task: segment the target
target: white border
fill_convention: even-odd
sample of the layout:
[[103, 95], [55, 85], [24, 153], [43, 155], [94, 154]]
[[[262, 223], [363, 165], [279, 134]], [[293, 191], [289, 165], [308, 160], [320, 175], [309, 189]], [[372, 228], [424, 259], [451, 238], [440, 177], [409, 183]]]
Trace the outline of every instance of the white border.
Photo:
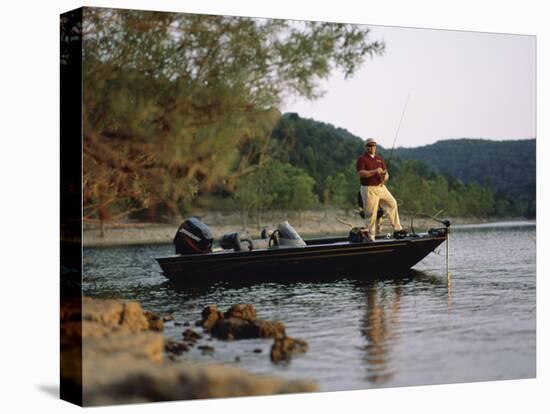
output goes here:
[[[59, 225], [58, 14], [84, 4], [76, 1], [61, 0], [54, 2], [17, 1], [4, 4], [2, 11], [2, 61], [0, 77], [2, 96], [1, 201], [2, 233], [2, 309], [4, 317], [2, 348], [2, 405], [11, 411], [70, 412], [78, 409], [51, 396], [58, 380], [58, 231]], [[350, 0], [332, 2], [279, 0], [275, 2], [192, 0], [181, 1], [159, 0], [112, 0], [89, 3], [85, 5], [301, 19], [415, 27], [470, 30], [538, 35], [538, 127], [537, 132], [538, 170], [538, 258], [542, 262], [543, 246], [547, 246], [543, 212], [544, 192], [540, 184], [545, 168], [540, 162], [548, 150], [544, 138], [549, 123], [539, 114], [548, 114], [548, 80], [541, 75], [548, 72], [548, 26], [543, 1], [508, 2], [463, 0], [451, 2], [418, 0], [414, 1], [359, 2]], [[548, 349], [546, 329], [547, 322], [546, 285], [543, 277], [543, 268], [539, 267], [537, 287], [538, 379], [530, 380], [329, 393], [299, 396], [228, 399], [103, 408], [118, 412], [179, 412], [183, 410], [195, 412], [245, 412], [278, 413], [285, 409], [321, 412], [393, 412], [452, 413], [479, 412], [541, 412], [545, 399], [544, 389], [548, 389], [548, 365], [543, 350]]]

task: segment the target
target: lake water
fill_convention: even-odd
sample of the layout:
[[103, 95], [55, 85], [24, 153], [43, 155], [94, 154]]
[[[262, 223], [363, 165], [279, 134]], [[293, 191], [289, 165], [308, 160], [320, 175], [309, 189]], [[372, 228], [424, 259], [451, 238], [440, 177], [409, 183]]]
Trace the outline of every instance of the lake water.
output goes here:
[[[188, 360], [234, 364], [254, 373], [315, 380], [324, 391], [527, 378], [536, 377], [536, 263], [535, 222], [518, 222], [484, 225], [453, 227], [451, 235], [450, 286], [446, 274], [444, 244], [415, 267], [415, 271], [400, 278], [373, 277], [366, 281], [349, 279], [342, 275], [329, 282], [273, 283], [239, 286], [215, 285], [203, 288], [177, 289], [166, 282], [153, 258], [173, 254], [172, 245], [84, 249], [84, 294], [89, 296], [138, 300], [145, 309], [162, 314], [172, 314], [179, 323], [198, 321], [202, 308], [215, 303], [223, 312], [234, 303], [253, 303], [260, 318], [285, 322], [287, 335], [308, 341], [309, 350], [285, 365], [274, 365], [269, 358], [272, 339], [225, 341], [203, 339], [204, 343], [215, 347], [214, 354], [204, 355], [195, 347], [180, 358]], [[164, 335], [178, 341], [186, 327], [165, 323]]]

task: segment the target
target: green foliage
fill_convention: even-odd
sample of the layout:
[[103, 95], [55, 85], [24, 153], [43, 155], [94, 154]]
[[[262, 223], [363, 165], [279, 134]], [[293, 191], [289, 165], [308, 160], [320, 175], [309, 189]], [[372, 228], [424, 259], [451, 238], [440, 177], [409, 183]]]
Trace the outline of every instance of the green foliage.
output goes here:
[[334, 175], [330, 175], [325, 178], [323, 185], [322, 199], [325, 205], [348, 209], [356, 207], [357, 203], [357, 194], [359, 190], [358, 185], [358, 180], [355, 168], [355, 161], [351, 161], [346, 167], [342, 169]]
[[318, 201], [313, 191], [314, 181], [310, 176], [301, 169], [275, 160], [270, 160], [265, 166], [259, 169], [254, 173], [246, 176], [238, 181], [235, 198], [245, 214], [267, 210], [283, 209], [288, 210], [303, 210], [312, 207]]
[[[85, 8], [83, 29], [84, 135], [84, 207], [86, 216], [93, 217], [100, 211], [100, 219], [106, 219], [115, 209], [124, 214], [141, 209], [166, 210], [177, 216], [198, 192], [208, 194], [217, 191], [234, 192], [236, 181], [265, 164], [272, 129], [281, 115], [277, 108], [284, 96], [299, 95], [314, 99], [323, 94], [318, 82], [327, 77], [332, 69], [340, 68], [348, 77], [361, 65], [366, 57], [384, 53], [383, 43], [368, 41], [369, 28], [354, 25], [170, 13], [112, 9]], [[125, 210], [119, 200], [124, 200], [135, 208]]]
[[346, 206], [347, 202], [346, 183], [346, 178], [344, 174], [340, 172], [333, 177], [332, 175], [327, 176], [324, 181], [323, 192], [323, 202], [326, 204], [342, 207]]
[[432, 171], [419, 161], [409, 160], [411, 161], [396, 161], [399, 172], [388, 182], [388, 186], [398, 201], [400, 208], [403, 212], [432, 214], [440, 210], [444, 210], [447, 216], [462, 217], [486, 217], [494, 214], [495, 202], [493, 192], [490, 188], [483, 187], [476, 183], [467, 184], [454, 180], [451, 185], [445, 176]]

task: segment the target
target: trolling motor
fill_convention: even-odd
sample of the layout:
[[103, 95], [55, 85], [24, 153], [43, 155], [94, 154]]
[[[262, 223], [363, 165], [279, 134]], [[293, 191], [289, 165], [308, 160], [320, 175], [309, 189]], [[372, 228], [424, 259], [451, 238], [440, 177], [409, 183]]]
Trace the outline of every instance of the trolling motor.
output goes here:
[[192, 217], [185, 220], [178, 229], [174, 237], [173, 242], [175, 246], [176, 254], [192, 254], [207, 253], [211, 252], [214, 239], [214, 237], [209, 227], [197, 218]]

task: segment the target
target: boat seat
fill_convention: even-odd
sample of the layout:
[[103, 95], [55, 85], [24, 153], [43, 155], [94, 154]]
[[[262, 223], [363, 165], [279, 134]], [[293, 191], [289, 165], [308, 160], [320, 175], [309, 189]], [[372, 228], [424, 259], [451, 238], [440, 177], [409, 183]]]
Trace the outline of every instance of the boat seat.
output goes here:
[[255, 239], [251, 239], [246, 232], [235, 232], [233, 233], [225, 234], [220, 241], [220, 246], [225, 250], [243, 251], [247, 251], [261, 249], [267, 249], [269, 246], [269, 238]]
[[263, 238], [261, 239], [255, 239], [251, 240], [251, 244], [252, 248], [251, 250], [263, 249], [267, 249], [269, 246], [269, 239], [267, 238]]

